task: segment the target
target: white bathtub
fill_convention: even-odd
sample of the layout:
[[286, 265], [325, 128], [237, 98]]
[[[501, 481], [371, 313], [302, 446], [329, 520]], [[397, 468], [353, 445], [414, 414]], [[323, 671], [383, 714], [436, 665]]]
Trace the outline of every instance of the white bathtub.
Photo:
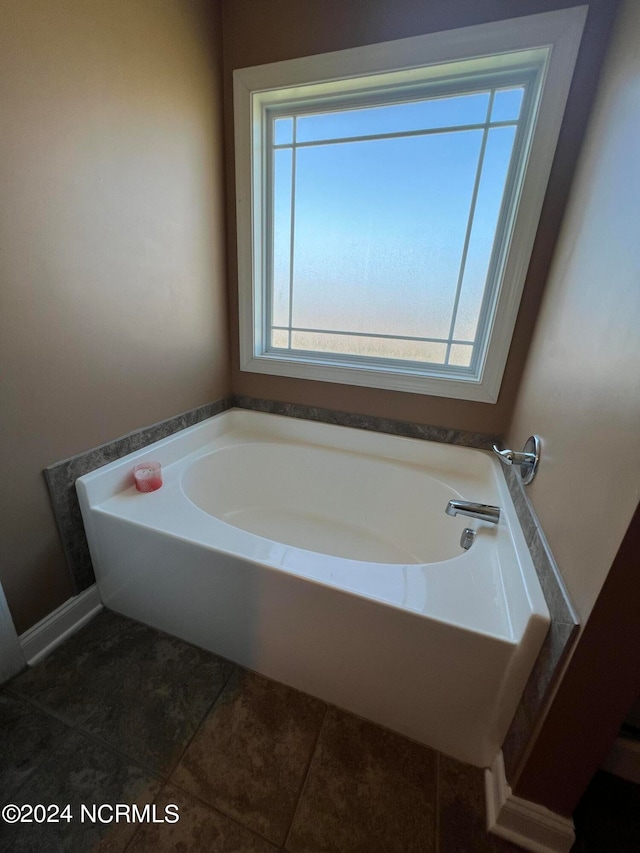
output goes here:
[[[463, 761], [480, 766], [490, 765], [502, 742], [549, 625], [549, 616], [498, 461], [482, 451], [242, 410], [231, 410], [88, 474], [76, 483], [101, 597], [109, 607], [393, 729]], [[498, 525], [447, 516], [443, 510], [451, 497], [498, 505], [503, 509]], [[133, 486], [132, 465], [145, 459], [162, 462], [164, 486], [154, 493], [138, 493]], [[462, 551], [458, 541], [465, 525], [478, 530], [470, 551]]]

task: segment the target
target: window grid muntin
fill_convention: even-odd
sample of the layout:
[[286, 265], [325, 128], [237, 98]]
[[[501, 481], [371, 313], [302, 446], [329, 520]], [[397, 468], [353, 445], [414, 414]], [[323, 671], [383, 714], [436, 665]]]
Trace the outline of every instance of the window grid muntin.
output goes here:
[[[503, 127], [513, 127], [518, 125], [519, 119], [503, 120], [492, 122], [473, 123], [462, 125], [454, 125], [420, 130], [391, 132], [349, 137], [341, 137], [333, 139], [290, 143], [273, 144], [272, 150], [285, 150], [291, 148], [295, 145], [296, 148], [317, 147], [339, 144], [374, 141], [388, 139], [395, 139], [451, 133], [475, 131]], [[292, 117], [297, 119], [297, 115]]]
[[[428, 337], [404, 335], [398, 335], [370, 332], [363, 332], [304, 327], [298, 326], [284, 326], [275, 324], [271, 326], [274, 330], [287, 331], [291, 328], [291, 331], [325, 334], [366, 337], [423, 342], [441, 343], [445, 344], [449, 342], [449, 338]], [[473, 345], [473, 341], [464, 339], [459, 339], [455, 338], [450, 340], [452, 344]]]
[[[460, 297], [465, 271], [468, 251], [475, 214], [478, 193], [484, 162], [488, 133], [489, 122], [492, 113], [496, 89], [491, 89], [485, 119], [485, 125], [477, 164], [473, 191], [468, 214], [464, 245], [460, 261], [456, 291], [450, 324], [450, 328], [444, 364], [448, 367], [451, 348], [451, 343], [457, 318]], [[488, 275], [485, 279], [485, 290], [487, 285]], [[475, 338], [473, 346], [475, 349]]]
[[[416, 369], [434, 374], [467, 374], [478, 378], [488, 346], [490, 328], [502, 281], [495, 278], [495, 270], [501, 267], [508, 256], [509, 232], [501, 231], [507, 218], [511, 219], [511, 227], [516, 214], [518, 189], [514, 166], [518, 166], [519, 177], [526, 171], [525, 142], [535, 127], [535, 99], [539, 94], [539, 79], [543, 69], [539, 65], [475, 76], [470, 82], [457, 78], [409, 86], [414, 96], [406, 97], [407, 89], [381, 88], [372, 92], [313, 98], [311, 105], [301, 100], [285, 101], [263, 108], [266, 143], [265, 196], [269, 203], [266, 216], [269, 239], [263, 243], [268, 249], [265, 267], [267, 286], [263, 288], [263, 355], [288, 353], [293, 357], [311, 361], [379, 365], [389, 370]], [[477, 130], [483, 130], [482, 152], [485, 148], [488, 130], [501, 127], [515, 127], [516, 131], [494, 235], [474, 342], [451, 338], [457, 314], [453, 311], [449, 338], [385, 335], [342, 330], [304, 329], [292, 325], [293, 314], [295, 169], [295, 152], [297, 148], [371, 141]], [[297, 118], [341, 110], [347, 111], [391, 104], [450, 97], [483, 92], [489, 93], [485, 122], [401, 132], [301, 142], [296, 141]], [[290, 259], [289, 327], [283, 327], [272, 323], [273, 262], [274, 151], [292, 148]], [[291, 341], [293, 331], [306, 331], [323, 334], [386, 338], [390, 340], [409, 340], [447, 344], [447, 353], [445, 363], [412, 361], [390, 357], [363, 356], [292, 348]], [[496, 91], [522, 86], [524, 92], [518, 119], [490, 121]], [[292, 143], [275, 144], [273, 137], [275, 119], [292, 118]], [[472, 356], [469, 368], [448, 363], [452, 346], [459, 344], [472, 346]], [[272, 330], [288, 331], [288, 345], [285, 350], [272, 344]], [[473, 225], [472, 205], [470, 206], [465, 243], [466, 248]], [[456, 291], [456, 308], [464, 273], [462, 260]], [[482, 173], [477, 167], [474, 194], [475, 200]]]
[[[517, 124], [502, 200], [494, 237], [494, 242], [485, 280], [492, 283], [490, 287], [485, 287], [476, 330], [475, 340], [480, 342], [481, 346], [474, 345], [471, 366], [474, 376], [479, 373], [483, 364], [490, 338], [497, 305], [503, 285], [504, 270], [509, 254], [521, 187], [527, 169], [529, 145], [535, 129], [540, 96], [540, 79], [544, 69], [541, 67], [525, 87]], [[504, 235], [502, 239], [496, 240], [498, 234]]]

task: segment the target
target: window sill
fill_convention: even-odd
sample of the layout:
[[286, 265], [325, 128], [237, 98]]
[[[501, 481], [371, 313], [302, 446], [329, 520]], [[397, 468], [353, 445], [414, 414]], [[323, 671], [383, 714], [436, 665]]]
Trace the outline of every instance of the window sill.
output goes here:
[[302, 358], [282, 358], [273, 354], [265, 354], [258, 357], [254, 356], [242, 361], [241, 370], [247, 372], [274, 375], [300, 379], [375, 388], [408, 393], [443, 397], [487, 403], [497, 403], [501, 376], [493, 377], [485, 376], [480, 380], [465, 376], [444, 375], [428, 376], [421, 372], [389, 368], [381, 369], [368, 365], [338, 364]]

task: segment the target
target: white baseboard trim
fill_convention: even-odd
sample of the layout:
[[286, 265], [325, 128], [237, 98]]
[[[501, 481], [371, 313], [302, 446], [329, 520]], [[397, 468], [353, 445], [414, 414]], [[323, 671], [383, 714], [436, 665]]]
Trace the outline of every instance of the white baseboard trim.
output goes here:
[[103, 606], [97, 586], [95, 584], [86, 590], [70, 599], [31, 628], [19, 636], [19, 641], [28, 665], [35, 665], [68, 637], [79, 629], [101, 610]]
[[569, 853], [575, 840], [573, 822], [569, 819], [554, 813], [542, 806], [514, 796], [506, 780], [503, 757], [500, 750], [490, 769], [485, 770], [485, 785], [487, 820], [487, 827], [490, 832], [519, 846], [533, 853]]
[[621, 778], [640, 785], [640, 742], [621, 735], [615, 740], [610, 751], [602, 765], [602, 769]]

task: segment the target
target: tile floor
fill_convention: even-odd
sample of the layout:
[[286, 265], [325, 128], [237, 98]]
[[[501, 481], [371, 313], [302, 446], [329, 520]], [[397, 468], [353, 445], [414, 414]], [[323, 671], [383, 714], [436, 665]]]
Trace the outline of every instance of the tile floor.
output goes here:
[[[246, 671], [222, 658], [105, 610], [43, 662], [16, 677], [0, 690], [0, 798], [3, 804], [70, 804], [72, 820], [55, 823], [0, 824], [0, 851], [38, 853], [54, 851], [131, 851], [181, 851], [211, 853], [460, 853], [517, 853], [518, 848], [488, 835], [484, 828], [483, 772], [461, 764], [391, 732], [289, 688]], [[154, 804], [156, 820], [179, 813], [178, 822], [127, 822], [125, 811], [117, 822], [110, 820], [115, 803], [142, 808]], [[101, 813], [106, 822], [81, 818], [81, 806], [108, 805]]]

